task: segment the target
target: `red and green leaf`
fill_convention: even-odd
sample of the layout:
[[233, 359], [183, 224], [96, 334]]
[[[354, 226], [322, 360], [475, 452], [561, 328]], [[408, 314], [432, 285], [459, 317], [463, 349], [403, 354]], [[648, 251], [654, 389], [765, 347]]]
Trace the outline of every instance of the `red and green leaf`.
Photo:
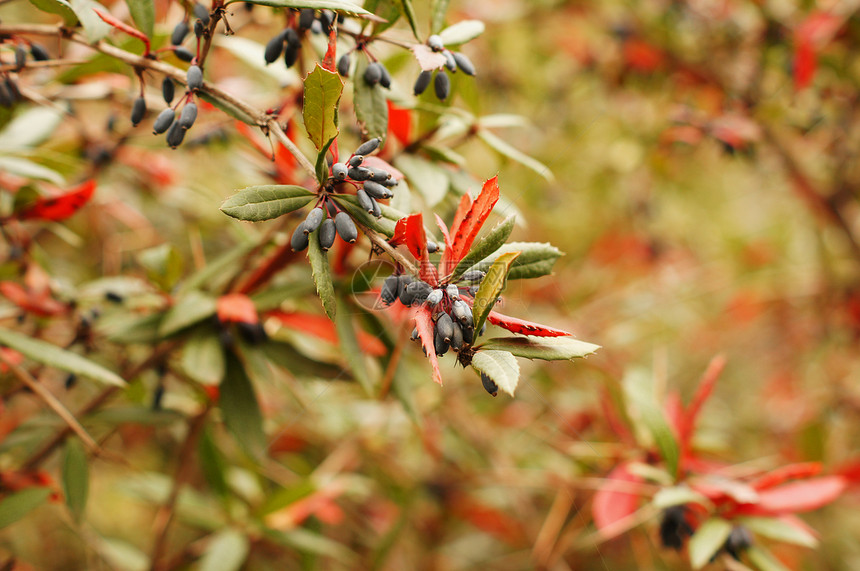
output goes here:
[[442, 379], [434, 344], [434, 326], [430, 310], [423, 304], [417, 311], [414, 318], [416, 328], [424, 350], [431, 365], [432, 369], [433, 378], [438, 384], [442, 385]]
[[144, 42], [147, 55], [150, 51], [150, 40], [144, 33], [129, 25], [119, 20], [110, 14], [98, 9], [94, 9], [99, 18], [109, 25], [123, 32]]
[[444, 266], [442, 270], [445, 274], [449, 273], [460, 259], [468, 252], [478, 233], [499, 199], [499, 189], [497, 176], [485, 181], [478, 197], [471, 205], [468, 211], [459, 223], [455, 215], [455, 226], [451, 228], [452, 240], [451, 254], [444, 257]]
[[222, 323], [241, 323], [256, 324], [259, 320], [256, 308], [251, 300], [247, 295], [240, 293], [231, 293], [219, 297], [216, 302], [216, 312], [219, 319]]
[[491, 310], [487, 317], [487, 321], [514, 333], [543, 337], [549, 337], [568, 336], [572, 334], [566, 331], [527, 321], [504, 315]]
[[48, 198], [41, 198], [18, 213], [16, 217], [20, 220], [37, 219], [51, 221], [60, 221], [69, 218], [90, 200], [95, 190], [95, 181], [91, 179], [62, 194]]

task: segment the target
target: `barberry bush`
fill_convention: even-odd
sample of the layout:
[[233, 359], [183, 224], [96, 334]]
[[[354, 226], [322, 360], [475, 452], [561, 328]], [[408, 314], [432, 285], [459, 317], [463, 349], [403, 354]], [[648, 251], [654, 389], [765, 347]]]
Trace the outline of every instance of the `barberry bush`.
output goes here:
[[[530, 3], [292, 0], [185, 2], [62, 0], [0, 1], [0, 311], [0, 569], [533, 568], [799, 568], [804, 563], [835, 567], [860, 556], [843, 543], [852, 520], [840, 512], [860, 475], [847, 434], [856, 427], [843, 379], [856, 364], [855, 241], [850, 128], [850, 57], [854, 28], [849, 7], [809, 12], [754, 3], [652, 5]], [[838, 160], [802, 162], [797, 153], [831, 145]], [[840, 517], [806, 522], [797, 515], [822, 510]]]

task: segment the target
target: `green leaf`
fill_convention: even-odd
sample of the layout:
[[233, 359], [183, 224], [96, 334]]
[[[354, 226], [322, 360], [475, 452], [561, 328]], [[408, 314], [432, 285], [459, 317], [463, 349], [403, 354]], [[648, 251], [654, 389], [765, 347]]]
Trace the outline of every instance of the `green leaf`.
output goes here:
[[35, 107], [18, 114], [0, 133], [0, 150], [7, 151], [18, 151], [30, 149], [46, 141], [61, 123], [66, 114], [53, 107]]
[[402, 14], [402, 6], [400, 0], [367, 0], [363, 5], [364, 8], [386, 22], [374, 22], [373, 35], [377, 35], [394, 25], [398, 20]]
[[237, 264], [255, 248], [256, 244], [252, 241], [246, 241], [235, 246], [208, 262], [206, 266], [196, 271], [180, 284], [180, 293], [203, 288], [214, 291], [219, 280], [229, 276], [229, 271], [235, 268]]
[[402, 7], [403, 13], [407, 20], [412, 30], [414, 36], [416, 40], [421, 41], [418, 30], [417, 17], [411, 0], [399, 0]]
[[101, 409], [85, 417], [88, 422], [103, 423], [113, 426], [124, 424], [136, 424], [152, 426], [166, 426], [185, 419], [183, 415], [173, 410], [153, 410], [151, 406], [129, 405], [131, 406], [119, 406]]
[[475, 332], [480, 331], [489, 313], [493, 309], [498, 298], [505, 286], [508, 272], [511, 265], [520, 253], [512, 252], [498, 257], [488, 269], [482, 281], [474, 298], [473, 308], [472, 308]]
[[315, 554], [336, 560], [344, 564], [348, 568], [357, 568], [358, 555], [346, 547], [342, 542], [336, 541], [318, 533], [300, 527], [287, 531], [281, 531], [269, 529], [264, 530], [266, 537], [279, 544], [303, 553]]
[[410, 183], [411, 187], [417, 189], [422, 196], [428, 208], [434, 207], [443, 200], [448, 191], [449, 185], [449, 180], [445, 170], [439, 165], [416, 155], [402, 154], [396, 158], [395, 166], [402, 171]]
[[127, 384], [123, 379], [111, 371], [82, 356], [47, 342], [9, 330], [0, 328], [0, 345], [4, 345], [21, 353], [33, 361], [107, 384], [123, 387]]
[[0, 529], [4, 528], [21, 519], [46, 501], [52, 492], [49, 488], [43, 487], [33, 487], [21, 491], [8, 496], [0, 502]]
[[684, 485], [675, 486], [661, 489], [653, 496], [652, 503], [657, 509], [663, 509], [674, 506], [690, 503], [694, 503], [709, 507], [711, 503], [706, 497], [699, 493]]
[[70, 0], [70, 5], [84, 29], [84, 32], [89, 42], [94, 43], [105, 37], [111, 31], [111, 26], [106, 23], [96, 14], [95, 9], [105, 10], [103, 6], [92, 0]]
[[810, 548], [816, 548], [819, 543], [818, 539], [813, 535], [807, 531], [782, 520], [768, 517], [744, 517], [739, 519], [741, 523], [754, 533], [777, 541], [799, 545]]
[[732, 524], [721, 518], [708, 518], [696, 531], [690, 540], [689, 545], [689, 553], [691, 564], [695, 570], [704, 566], [716, 553], [722, 546], [728, 538], [732, 529]]
[[226, 365], [226, 375], [220, 386], [220, 392], [219, 405], [222, 411], [224, 421], [228, 429], [234, 436], [238, 442], [251, 456], [258, 457], [264, 452], [266, 442], [263, 427], [263, 418], [254, 389], [243, 364], [234, 353], [226, 353], [225, 357]]
[[518, 357], [547, 360], [569, 360], [584, 357], [595, 352], [600, 346], [568, 337], [508, 337], [488, 339], [481, 344], [481, 348], [507, 351]]
[[494, 150], [503, 155], [517, 162], [530, 169], [548, 181], [554, 181], [554, 176], [548, 167], [536, 159], [524, 153], [489, 131], [480, 128], [477, 133], [478, 137]]
[[746, 553], [750, 562], [761, 571], [791, 571], [785, 566], [768, 551], [761, 547], [754, 545], [747, 549]]
[[335, 142], [335, 137], [334, 137], [328, 141], [318, 154], [315, 169], [318, 181], [322, 186], [326, 183], [329, 177], [329, 165], [326, 156], [330, 147]]
[[480, 373], [484, 373], [492, 379], [501, 390], [513, 396], [518, 384], [519, 378], [519, 366], [514, 356], [510, 353], [505, 351], [485, 350], [479, 350], [474, 355], [472, 359], [471, 366]]
[[176, 302], [166, 313], [159, 327], [159, 335], [163, 337], [169, 336], [183, 329], [201, 321], [213, 315], [216, 310], [216, 299], [202, 292], [193, 290], [181, 297]]
[[385, 205], [379, 204], [383, 211], [383, 217], [378, 219], [370, 215], [357, 204], [357, 198], [353, 195], [333, 195], [336, 202], [354, 218], [358, 222], [367, 227], [388, 237], [393, 236], [396, 223], [395, 221], [385, 216]]
[[163, 290], [167, 291], [172, 289], [181, 276], [183, 269], [183, 263], [181, 255], [172, 245], [166, 243], [141, 251], [137, 256], [137, 261], [146, 269], [148, 279], [156, 284]]
[[211, 104], [236, 119], [241, 121], [246, 124], [257, 127], [257, 122], [254, 117], [250, 116], [243, 110], [237, 107], [233, 103], [221, 99], [203, 90], [198, 90], [196, 93], [199, 98]]
[[[370, 86], [362, 80], [355, 80], [354, 85], [354, 106], [357, 120], [362, 131], [363, 139], [378, 137], [384, 141], [388, 131], [388, 109], [387, 100], [382, 86], [378, 84]], [[354, 78], [362, 78], [368, 64], [367, 57], [358, 57], [354, 74]]]
[[457, 265], [453, 273], [453, 280], [457, 280], [462, 274], [472, 266], [491, 255], [504, 245], [511, 233], [515, 224], [516, 216], [512, 215], [507, 218], [498, 224], [484, 236], [475, 243], [467, 254]]
[[242, 220], [255, 222], [272, 219], [301, 208], [309, 203], [316, 195], [303, 187], [292, 185], [264, 185], [248, 187], [239, 191], [224, 202], [221, 207], [221, 211], [230, 216]]
[[125, 0], [132, 18], [138, 30], [144, 33], [148, 38], [152, 39], [155, 19], [155, 15], [154, 0]]
[[218, 495], [222, 497], [227, 497], [230, 492], [225, 476], [227, 472], [228, 468], [224, 458], [215, 441], [208, 426], [203, 429], [198, 445], [199, 466], [202, 473], [211, 489]]
[[89, 467], [85, 450], [79, 440], [75, 438], [69, 438], [66, 443], [62, 469], [62, 485], [66, 503], [76, 522], [81, 521], [87, 501], [89, 488]]
[[353, 321], [353, 312], [346, 306], [346, 302], [338, 297], [337, 302], [337, 314], [334, 320], [340, 344], [340, 349], [354, 377], [369, 396], [373, 393], [373, 383], [366, 366], [364, 354], [359, 345]]
[[52, 183], [58, 185], [64, 184], [64, 179], [58, 172], [27, 159], [16, 157], [8, 156], [6, 157], [0, 157], [0, 172], [3, 172], [30, 179], [44, 180]]
[[225, 364], [220, 342], [215, 332], [207, 328], [195, 331], [185, 344], [182, 350], [181, 365], [186, 374], [195, 381], [205, 385], [219, 385], [223, 379], [225, 372]]
[[304, 80], [304, 101], [302, 113], [305, 127], [309, 138], [319, 152], [338, 134], [338, 105], [343, 89], [343, 83], [337, 73], [324, 69], [318, 63]]
[[479, 20], [463, 20], [444, 29], [438, 33], [441, 38], [443, 43], [446, 47], [465, 43], [480, 36], [485, 31], [485, 24]]
[[334, 290], [330, 266], [327, 257], [327, 253], [322, 250], [319, 244], [319, 228], [309, 235], [308, 257], [311, 265], [313, 279], [316, 287], [317, 293], [321, 300], [324, 309], [329, 318], [334, 320], [337, 310], [336, 300]]
[[237, 530], [229, 528], [217, 532], [210, 537], [208, 545], [200, 561], [198, 569], [202, 571], [236, 571], [240, 569], [248, 556], [250, 545], [247, 537]]
[[448, 10], [449, 0], [433, 0], [431, 7], [431, 34], [438, 34], [443, 28], [447, 11]]
[[549, 243], [521, 242], [513, 242], [501, 246], [497, 251], [469, 269], [481, 270], [486, 271], [499, 256], [512, 252], [520, 252], [520, 256], [514, 261], [507, 279], [531, 279], [551, 274], [555, 262], [563, 253]]
[[74, 27], [78, 20], [76, 15], [71, 6], [67, 0], [30, 0], [30, 3], [40, 10], [50, 13], [62, 16], [65, 27]]
[[279, 8], [295, 8], [328, 9], [333, 10], [347, 14], [361, 16], [373, 15], [366, 10], [347, 0], [229, 0], [224, 6], [240, 1], [247, 3], [274, 7]]
[[642, 369], [632, 369], [625, 374], [622, 384], [630, 418], [637, 424], [645, 428], [650, 434], [666, 464], [670, 474], [676, 474], [679, 456], [678, 443], [665, 417], [659, 400], [655, 392], [655, 386], [653, 375]]

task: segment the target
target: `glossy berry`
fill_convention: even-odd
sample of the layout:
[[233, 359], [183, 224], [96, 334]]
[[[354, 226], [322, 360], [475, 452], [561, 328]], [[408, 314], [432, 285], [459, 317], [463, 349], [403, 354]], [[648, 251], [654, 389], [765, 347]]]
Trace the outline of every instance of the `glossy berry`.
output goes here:
[[417, 96], [423, 93], [431, 83], [432, 77], [433, 75], [431, 71], [422, 71], [417, 78], [413, 88], [413, 93]]
[[185, 62], [191, 62], [194, 58], [194, 54], [189, 50], [183, 47], [178, 47], [174, 49], [174, 53], [177, 58]]
[[335, 217], [335, 225], [338, 235], [345, 241], [349, 243], [354, 243], [357, 239], [358, 233], [354, 222], [346, 212], [340, 211]]
[[381, 185], [370, 180], [366, 180], [364, 184], [364, 189], [367, 194], [371, 197], [377, 199], [387, 199], [392, 196], [391, 191], [387, 188]]
[[371, 214], [376, 218], [381, 218], [382, 215], [381, 208], [377, 202], [372, 198], [370, 199], [372, 204], [373, 210]]
[[441, 71], [437, 73], [434, 82], [434, 90], [438, 99], [443, 100], [447, 99], [450, 92], [450, 79], [445, 71]]
[[363, 78], [366, 84], [370, 86], [374, 86], [379, 83], [382, 77], [382, 72], [381, 65], [377, 62], [371, 62], [367, 67], [363, 75]]
[[34, 60], [39, 61], [46, 61], [50, 59], [50, 55], [44, 47], [36, 43], [31, 43], [30, 46], [30, 53]]
[[454, 53], [453, 57], [457, 65], [461, 71], [470, 76], [473, 76], [477, 73], [474, 66], [467, 56], [461, 53]]
[[445, 341], [450, 341], [450, 340], [454, 334], [454, 323], [449, 314], [445, 313], [441, 313], [436, 323], [436, 330], [438, 334], [442, 336]]
[[205, 26], [201, 20], [197, 20], [194, 24], [194, 29], [195, 37], [199, 39], [204, 36], [205, 30]]
[[373, 167], [368, 167], [372, 174], [371, 179], [373, 182], [381, 184], [386, 181], [392, 177], [391, 173], [379, 168]]
[[376, 150], [379, 147], [381, 140], [380, 138], [373, 138], [361, 144], [355, 152], [355, 155], [361, 155], [365, 156], [370, 154]]
[[428, 240], [426, 244], [426, 246], [428, 253], [434, 253], [438, 251], [438, 246], [435, 242]]
[[461, 281], [469, 283], [477, 283], [481, 282], [485, 275], [485, 272], [478, 270], [472, 270], [464, 273], [461, 277]]
[[348, 175], [352, 180], [357, 181], [365, 181], [371, 178], [372, 173], [369, 169], [362, 167], [354, 167], [348, 169]]
[[153, 134], [163, 134], [171, 126], [175, 118], [175, 112], [169, 108], [163, 110], [156, 119], [153, 125]]
[[27, 56], [27, 52], [23, 45], [18, 45], [15, 49], [15, 62], [16, 68], [20, 70], [25, 67], [26, 63]]
[[288, 43], [284, 51], [284, 63], [287, 68], [291, 67], [295, 64], [298, 59], [299, 54], [299, 50], [298, 46]]
[[427, 298], [433, 289], [429, 284], [421, 280], [416, 280], [407, 286], [408, 293], [413, 297], [413, 303], [423, 303]]
[[345, 180], [348, 174], [348, 170], [345, 164], [341, 163], [334, 163], [332, 166], [332, 176], [337, 180]]
[[183, 129], [190, 129], [196, 120], [198, 110], [196, 104], [192, 103], [187, 103], [180, 114], [179, 123]]
[[178, 46], [182, 44], [189, 32], [189, 26], [187, 22], [183, 20], [177, 24], [172, 31], [170, 40], [172, 45]]
[[496, 397], [499, 389], [496, 383], [488, 376], [482, 372], [481, 377], [482, 384], [485, 389], [491, 396]]
[[186, 75], [187, 86], [190, 90], [194, 91], [198, 89], [202, 88], [203, 82], [203, 75], [202, 71], [200, 67], [196, 65], [193, 65], [188, 68]]
[[364, 156], [359, 154], [355, 154], [350, 158], [348, 162], [348, 166], [354, 168], [360, 166], [364, 160]]
[[670, 507], [664, 510], [659, 528], [659, 534], [663, 547], [679, 550], [683, 548], [684, 543], [687, 538], [693, 535], [693, 530], [686, 518], [687, 508], [682, 505]]
[[358, 203], [361, 208], [371, 214], [372, 214], [374, 210], [372, 200], [368, 195], [363, 189], [357, 189], [356, 194]]
[[339, 59], [337, 63], [337, 70], [339, 74], [343, 77], [349, 77], [349, 73], [350, 67], [351, 62], [349, 54], [343, 54]]
[[325, 215], [324, 209], [321, 207], [315, 207], [310, 211], [303, 224], [305, 234], [308, 234], [316, 230], [320, 225]]
[[386, 89], [390, 89], [391, 85], [391, 76], [389, 72], [383, 64], [379, 63], [378, 64], [381, 74], [379, 81], [379, 84]]
[[308, 8], [300, 10], [299, 23], [299, 27], [304, 30], [307, 30], [311, 28], [315, 19], [315, 11], [312, 9], [306, 9]]
[[286, 42], [287, 46], [291, 46], [297, 49], [301, 47], [301, 39], [295, 29], [291, 28], [286, 28], [283, 33], [284, 41]]
[[169, 106], [172, 102], [175, 95], [175, 85], [173, 81], [170, 77], [165, 77], [162, 82], [162, 94], [165, 101]]
[[266, 45], [264, 52], [264, 57], [266, 64], [272, 63], [280, 57], [284, 48], [284, 33], [282, 32], [271, 39], [269, 41]]
[[380, 293], [381, 300], [387, 305], [389, 305], [397, 299], [398, 295], [398, 276], [394, 275], [390, 275], [384, 281]]
[[319, 234], [319, 243], [322, 250], [325, 251], [329, 250], [332, 246], [334, 242], [336, 234], [336, 229], [334, 220], [330, 218], [326, 218], [321, 224]]
[[446, 59], [445, 66], [448, 70], [452, 72], [456, 72], [457, 66], [455, 59], [451, 51], [445, 50], [443, 53]]
[[137, 126], [141, 122], [145, 115], [146, 111], [146, 103], [144, 97], [139, 97], [134, 101], [132, 109], [131, 117], [131, 121], [134, 126]]
[[435, 289], [429, 293], [426, 300], [427, 303], [432, 306], [436, 306], [443, 298], [443, 291], [439, 289]]
[[175, 150], [182, 142], [187, 129], [182, 128], [178, 121], [175, 121], [170, 127], [167, 132], [166, 139], [168, 145]]
[[300, 223], [295, 229], [291, 237], [291, 248], [293, 252], [298, 252], [303, 250], [308, 247], [309, 241], [308, 234], [305, 232], [304, 223]]
[[437, 356], [441, 356], [445, 354], [449, 348], [449, 344], [447, 340], [443, 338], [443, 337], [437, 328], [436, 333], [434, 337], [434, 348]]
[[444, 50], [444, 45], [440, 36], [436, 34], [434, 34], [429, 37], [427, 41], [427, 45], [434, 51], [438, 52]]
[[453, 327], [453, 334], [451, 338], [449, 343], [451, 347], [455, 352], [459, 352], [462, 348], [464, 344], [464, 341], [462, 329], [460, 325], [454, 322]]
[[199, 3], [195, 3], [193, 7], [193, 12], [196, 18], [202, 21], [203, 25], [208, 25], [210, 20], [209, 10], [206, 7]]

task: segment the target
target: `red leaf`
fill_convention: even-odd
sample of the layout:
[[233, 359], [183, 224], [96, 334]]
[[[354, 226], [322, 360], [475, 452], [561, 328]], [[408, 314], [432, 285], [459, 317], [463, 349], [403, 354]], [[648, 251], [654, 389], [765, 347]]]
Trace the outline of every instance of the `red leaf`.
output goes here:
[[765, 490], [760, 492], [758, 503], [739, 506], [735, 513], [746, 515], [784, 515], [815, 510], [833, 502], [843, 493], [847, 485], [846, 480], [840, 476], [825, 476], [804, 481], [800, 481]]
[[9, 368], [7, 362], [13, 365], [19, 365], [23, 362], [24, 358], [22, 354], [8, 347], [0, 347], [0, 365], [0, 373], [6, 373]]
[[784, 483], [789, 480], [802, 479], [810, 478], [819, 474], [822, 470], [822, 466], [820, 462], [809, 462], [786, 465], [771, 471], [750, 482], [750, 485], [755, 489], [761, 491]]
[[682, 453], [686, 453], [689, 449], [689, 445], [698, 415], [705, 403], [712, 393], [713, 389], [725, 366], [726, 360], [724, 356], [718, 355], [713, 358], [710, 362], [698, 385], [697, 390], [690, 404], [680, 420], [678, 427], [679, 442], [682, 449]]
[[642, 482], [642, 478], [629, 472], [627, 464], [620, 464], [611, 471], [607, 477], [607, 481], [596, 493], [593, 500], [592, 511], [594, 522], [598, 530], [602, 532], [611, 525], [631, 515], [636, 511], [641, 499], [639, 495], [631, 491], [632, 487]]
[[140, 31], [117, 19], [110, 14], [97, 9], [93, 9], [96, 13], [104, 22], [117, 29], [144, 42], [146, 48], [145, 52], [147, 55], [150, 51], [150, 42], [148, 37]]
[[860, 460], [855, 460], [840, 467], [837, 473], [851, 483], [854, 484], [860, 483]]
[[335, 64], [336, 56], [336, 48], [337, 32], [334, 26], [332, 26], [329, 36], [327, 49], [322, 62], [322, 67], [331, 72], [335, 72], [336, 70]]
[[420, 212], [400, 219], [396, 224], [394, 235], [388, 242], [394, 246], [404, 243], [419, 263], [419, 277], [435, 287], [439, 281], [435, 269], [429, 261], [429, 254], [426, 247], [427, 241], [423, 221], [423, 216]]
[[522, 544], [524, 539], [521, 527], [517, 519], [508, 514], [470, 498], [462, 494], [454, 494], [447, 503], [451, 512], [454, 516], [470, 523], [479, 529], [511, 545], [517, 546]]
[[794, 86], [796, 91], [803, 90], [811, 84], [817, 67], [817, 56], [810, 40], [802, 37], [796, 39], [793, 64], [793, 72]]
[[216, 305], [217, 316], [222, 323], [227, 323], [238, 322], [252, 324], [258, 323], [259, 319], [256, 308], [251, 300], [247, 295], [239, 293], [231, 293], [218, 298]]
[[47, 317], [64, 313], [68, 310], [68, 306], [51, 297], [50, 290], [46, 289], [37, 291], [38, 290], [26, 289], [16, 282], [4, 281], [0, 283], [0, 293], [12, 303], [25, 311], [41, 317]]
[[399, 107], [394, 104], [387, 100], [389, 121], [388, 125], [390, 134], [394, 136], [402, 145], [408, 146], [412, 139], [412, 114], [411, 110]]
[[434, 339], [434, 325], [432, 319], [430, 310], [423, 304], [417, 311], [414, 318], [416, 328], [424, 350], [432, 367], [433, 378], [438, 384], [442, 385], [442, 379], [435, 350]]
[[403, 173], [386, 161], [376, 156], [366, 156], [362, 162], [362, 166], [372, 167], [381, 169], [391, 174], [393, 179], [398, 180], [402, 180], [406, 177]]
[[491, 323], [512, 332], [527, 335], [546, 337], [571, 336], [571, 333], [561, 330], [512, 317], [503, 315], [491, 310], [487, 319]]
[[665, 55], [660, 49], [642, 40], [636, 39], [626, 41], [623, 47], [623, 53], [625, 61], [632, 70], [643, 72], [651, 72], [655, 71], [661, 67], [665, 60]]
[[445, 247], [445, 252], [451, 248], [451, 243], [449, 231], [444, 222], [438, 214], [434, 214], [436, 223], [443, 235]]
[[18, 220], [35, 219], [58, 221], [67, 219], [90, 200], [95, 190], [95, 181], [91, 179], [62, 194], [49, 198], [40, 198], [34, 203], [17, 214]]
[[459, 219], [463, 205], [472, 198], [462, 199], [451, 230], [452, 237], [451, 253], [443, 256], [443, 273], [447, 275], [469, 250], [477, 235], [499, 198], [499, 190], [497, 176], [484, 182], [482, 189], [478, 197], [470, 206], [469, 210]]
[[[338, 346], [339, 340], [334, 323], [328, 317], [302, 312], [291, 312], [276, 310], [266, 314], [276, 319], [284, 326], [318, 338]], [[372, 356], [381, 356], [387, 354], [387, 347], [376, 337], [363, 330], [357, 330], [358, 343], [362, 351]]]

